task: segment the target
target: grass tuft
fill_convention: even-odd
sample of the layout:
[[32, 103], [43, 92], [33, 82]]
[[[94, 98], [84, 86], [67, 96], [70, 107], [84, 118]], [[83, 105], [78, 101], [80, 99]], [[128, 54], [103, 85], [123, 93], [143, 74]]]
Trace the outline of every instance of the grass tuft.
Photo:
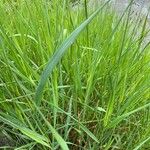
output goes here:
[[0, 148], [20, 150], [25, 149], [45, 150], [50, 149], [54, 150], [61, 149], [65, 150], [70, 149], [76, 150], [97, 149], [103, 150], [114, 149], [133, 150], [149, 149], [150, 131], [150, 51], [148, 13], [145, 17], [140, 13], [133, 18], [131, 17], [133, 0], [121, 15], [116, 14], [112, 9], [109, 0], [100, 2], [101, 5], [90, 8], [88, 0], [84, 0], [77, 5], [65, 0], [61, 1], [57, 0], [53, 1], [36, 0], [32, 1], [28, 0], [19, 0], [17, 1], [0, 1], [0, 140], [4, 138], [0, 143]]

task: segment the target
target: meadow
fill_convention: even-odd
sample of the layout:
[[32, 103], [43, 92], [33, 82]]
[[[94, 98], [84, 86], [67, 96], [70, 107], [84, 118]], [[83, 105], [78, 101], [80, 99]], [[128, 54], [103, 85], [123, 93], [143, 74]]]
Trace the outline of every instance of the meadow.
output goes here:
[[139, 13], [134, 19], [130, 17], [132, 5], [132, 1], [121, 16], [115, 13], [108, 1], [102, 1], [100, 6], [96, 6], [91, 9], [87, 6], [88, 1], [84, 0], [82, 8], [71, 9], [70, 1], [64, 0], [57, 0], [53, 1], [45, 0], [2, 0], [0, 3], [0, 149], [27, 150], [130, 150], [146, 150], [150, 149], [150, 41], [146, 40], [149, 35], [149, 27], [147, 19], [148, 15], [143, 16]]

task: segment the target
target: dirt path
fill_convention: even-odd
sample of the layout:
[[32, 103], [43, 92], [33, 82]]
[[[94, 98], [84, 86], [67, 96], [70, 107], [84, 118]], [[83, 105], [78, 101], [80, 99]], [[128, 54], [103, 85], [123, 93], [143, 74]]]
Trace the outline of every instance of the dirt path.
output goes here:
[[[149, 14], [147, 20], [147, 28], [150, 28], [150, 15], [149, 10], [150, 4], [150, 0], [134, 0], [132, 3], [131, 12], [131, 16], [130, 16], [134, 23], [135, 18], [137, 18], [140, 12], [141, 21], [149, 12]], [[111, 0], [111, 2], [113, 10], [115, 10], [118, 15], [121, 15], [125, 10], [131, 1], [132, 0]], [[88, 8], [91, 9], [95, 10], [95, 7], [100, 6], [103, 1], [104, 3], [104, 0], [89, 0], [88, 4]], [[75, 5], [72, 6], [73, 10], [75, 10], [79, 8], [83, 8], [84, 4], [79, 3], [81, 2], [76, 1]], [[144, 44], [145, 46], [148, 42], [149, 44], [150, 38], [150, 33], [145, 37], [143, 45]], [[105, 0], [106, 3], [107, 0]]]
[[[145, 15], [148, 13], [148, 10], [150, 6], [150, 0], [133, 0], [132, 10], [134, 13], [138, 13], [140, 10], [144, 16]], [[120, 14], [121, 12], [122, 14], [125, 9], [129, 4], [131, 0], [111, 0], [110, 2], [112, 5], [115, 11]], [[94, 6], [98, 6], [102, 4], [100, 3], [105, 1], [103, 0], [89, 0], [88, 5], [88, 6], [90, 9], [96, 7]], [[78, 0], [72, 4], [73, 8], [72, 6], [73, 9], [82, 8], [82, 6], [85, 4], [80, 4], [82, 3]], [[150, 20], [150, 15], [149, 18]], [[106, 1], [108, 0], [104, 0]]]
[[[148, 10], [150, 6], [150, 0], [134, 0], [132, 6], [132, 10], [135, 14], [141, 11], [142, 14], [145, 15], [148, 13]], [[112, 0], [112, 4], [115, 9], [113, 9], [120, 13], [122, 13], [129, 4], [129, 0]], [[149, 18], [150, 20], [150, 15]]]
[[[148, 10], [150, 6], [150, 0], [134, 0], [132, 6], [133, 12], [138, 13], [140, 10], [144, 16], [146, 14], [148, 13]], [[115, 11], [120, 14], [120, 13], [124, 13], [123, 12], [128, 5], [129, 5], [130, 1], [131, 0], [111, 0], [111, 3]], [[88, 5], [90, 6], [88, 7], [93, 7], [94, 5], [98, 5], [96, 6], [100, 5], [100, 4], [102, 0], [90, 0]], [[106, 1], [108, 0], [104, 0]], [[150, 20], [150, 17], [149, 18]]]
[[[133, 20], [133, 21], [136, 19], [140, 12], [141, 16], [140, 14], [141, 17], [141, 21], [148, 13], [147, 24], [147, 29], [150, 29], [150, 15], [149, 11], [150, 5], [150, 0], [134, 0], [132, 6], [131, 13], [131, 17]], [[123, 13], [123, 12], [125, 9], [129, 4], [129, 0], [113, 0], [112, 4], [114, 9], [119, 14]], [[145, 38], [144, 37], [143, 46], [144, 46], [149, 43], [150, 39], [150, 34], [149, 32]]]

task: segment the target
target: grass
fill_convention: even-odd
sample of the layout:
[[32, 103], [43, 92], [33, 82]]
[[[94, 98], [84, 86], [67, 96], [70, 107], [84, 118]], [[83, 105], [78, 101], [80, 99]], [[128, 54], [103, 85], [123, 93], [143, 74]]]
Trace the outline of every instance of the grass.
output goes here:
[[83, 1], [84, 7], [79, 9], [74, 10], [70, 7], [70, 3], [66, 0], [53, 2], [41, 0], [27, 1], [18, 0], [17, 2], [11, 1], [0, 1], [0, 127], [0, 142], [1, 149], [16, 149], [14, 150], [33, 149], [43, 150], [52, 149], [61, 149], [65, 150], [70, 149], [108, 150], [112, 149], [129, 150], [142, 150], [150, 148], [150, 85], [150, 46], [146, 39], [150, 30], [147, 25], [147, 15], [141, 18], [141, 14], [133, 19], [130, 18], [131, 8], [131, 4], [121, 16], [116, 15], [114, 11], [110, 9], [109, 3], [103, 3], [100, 8], [93, 10], [87, 7], [88, 1]]

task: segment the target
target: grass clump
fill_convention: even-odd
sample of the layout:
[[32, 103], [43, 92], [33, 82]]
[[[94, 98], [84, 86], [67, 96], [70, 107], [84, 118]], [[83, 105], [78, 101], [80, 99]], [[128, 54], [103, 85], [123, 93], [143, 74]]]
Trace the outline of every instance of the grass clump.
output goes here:
[[93, 12], [87, 6], [87, 2], [85, 1], [85, 8], [73, 10], [67, 1], [61, 1], [25, 0], [27, 1], [7, 2], [0, 1], [0, 93], [0, 118], [1, 134], [9, 139], [13, 144], [0, 146], [6, 149], [10, 148], [18, 150], [25, 149], [65, 149], [103, 149], [122, 149], [133, 150], [150, 148], [149, 142], [150, 138], [150, 117], [149, 113], [150, 103], [150, 68], [150, 62], [149, 43], [145, 39], [148, 34], [147, 21], [147, 15], [141, 20], [137, 17], [134, 23], [130, 18], [131, 4], [121, 16], [117, 16], [110, 8], [109, 4], [103, 2], [100, 8]]

